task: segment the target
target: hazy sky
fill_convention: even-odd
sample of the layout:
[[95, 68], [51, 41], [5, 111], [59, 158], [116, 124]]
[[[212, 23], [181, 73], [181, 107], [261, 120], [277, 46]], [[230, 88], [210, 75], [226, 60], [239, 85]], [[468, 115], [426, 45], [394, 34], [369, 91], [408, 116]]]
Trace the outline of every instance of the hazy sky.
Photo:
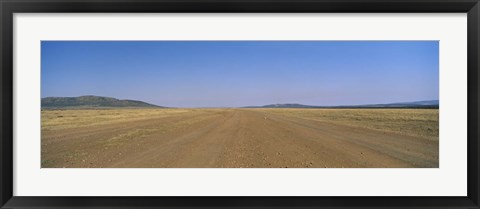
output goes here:
[[312, 105], [346, 105], [402, 102], [439, 99], [439, 46], [437, 41], [148, 41], [42, 41], [42, 49], [41, 87], [42, 97], [69, 97], [85, 95], [92, 95], [139, 100], [162, 106], [177, 107], [233, 107], [282, 103], [296, 103]]

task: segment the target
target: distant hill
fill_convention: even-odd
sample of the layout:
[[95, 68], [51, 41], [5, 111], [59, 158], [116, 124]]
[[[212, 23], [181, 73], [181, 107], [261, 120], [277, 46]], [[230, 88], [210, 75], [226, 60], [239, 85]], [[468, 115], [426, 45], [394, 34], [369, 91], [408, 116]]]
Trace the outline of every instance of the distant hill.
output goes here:
[[437, 107], [438, 109], [439, 104], [439, 100], [428, 100], [424, 101], [406, 102], [398, 103], [380, 104], [361, 105], [359, 106], [362, 107], [394, 107], [398, 108], [405, 107]]
[[62, 109], [73, 108], [71, 109], [78, 108], [161, 108], [161, 106], [158, 106], [144, 102], [140, 101], [132, 100], [121, 100], [113, 98], [108, 97], [92, 96], [82, 96], [78, 97], [50, 97], [42, 98], [41, 103], [41, 108], [50, 108], [54, 109], [57, 108]]
[[406, 102], [396, 103], [378, 104], [356, 105], [331, 106], [318, 106], [298, 104], [273, 104], [261, 106], [248, 106], [244, 108], [438, 108], [439, 106], [439, 100], [427, 100], [425, 101]]

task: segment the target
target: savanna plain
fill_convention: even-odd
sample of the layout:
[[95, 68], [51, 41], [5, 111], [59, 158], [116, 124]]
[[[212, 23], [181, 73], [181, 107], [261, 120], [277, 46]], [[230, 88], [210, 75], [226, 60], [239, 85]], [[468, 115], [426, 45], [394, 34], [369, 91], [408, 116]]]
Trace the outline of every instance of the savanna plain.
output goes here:
[[190, 109], [168, 108], [122, 109], [94, 109], [42, 110], [41, 133], [41, 168], [282, 168], [338, 168], [439, 167], [439, 109], [366, 109], [258, 108], [196, 108]]

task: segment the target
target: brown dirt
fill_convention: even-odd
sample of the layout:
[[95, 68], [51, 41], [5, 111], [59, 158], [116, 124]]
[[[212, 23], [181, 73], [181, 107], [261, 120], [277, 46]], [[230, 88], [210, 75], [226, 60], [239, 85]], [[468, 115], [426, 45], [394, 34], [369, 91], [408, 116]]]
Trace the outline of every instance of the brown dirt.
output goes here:
[[91, 126], [69, 127], [59, 129], [42, 127], [42, 168], [58, 167], [145, 168], [261, 168], [279, 167], [298, 168], [336, 168], [347, 167], [354, 168], [375, 167], [379, 168], [390, 167], [439, 167], [439, 140], [415, 136], [411, 136], [359, 127], [284, 115], [257, 109], [189, 109], [189, 111], [170, 115], [166, 114], [132, 120], [117, 120], [113, 122], [97, 123]]

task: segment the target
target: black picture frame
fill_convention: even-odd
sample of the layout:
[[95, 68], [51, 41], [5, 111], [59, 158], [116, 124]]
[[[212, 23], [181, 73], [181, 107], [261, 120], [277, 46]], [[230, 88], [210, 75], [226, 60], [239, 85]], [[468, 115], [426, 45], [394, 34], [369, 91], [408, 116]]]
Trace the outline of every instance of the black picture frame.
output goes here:
[[[478, 141], [479, 131], [478, 127], [479, 111], [478, 101], [479, 87], [479, 49], [479, 21], [480, 5], [478, 0], [242, 0], [83, 0], [0, 0], [1, 19], [0, 92], [1, 141], [0, 146], [0, 202], [1, 208], [313, 208], [466, 208], [479, 208], [479, 157], [478, 153], [480, 149]], [[13, 13], [120, 13], [193, 13], [207, 12], [216, 13], [320, 13], [460, 13], [468, 13], [468, 151], [468, 195], [464, 197], [363, 197], [359, 196], [353, 197], [164, 197], [31, 197], [13, 196], [13, 108], [13, 20]]]

